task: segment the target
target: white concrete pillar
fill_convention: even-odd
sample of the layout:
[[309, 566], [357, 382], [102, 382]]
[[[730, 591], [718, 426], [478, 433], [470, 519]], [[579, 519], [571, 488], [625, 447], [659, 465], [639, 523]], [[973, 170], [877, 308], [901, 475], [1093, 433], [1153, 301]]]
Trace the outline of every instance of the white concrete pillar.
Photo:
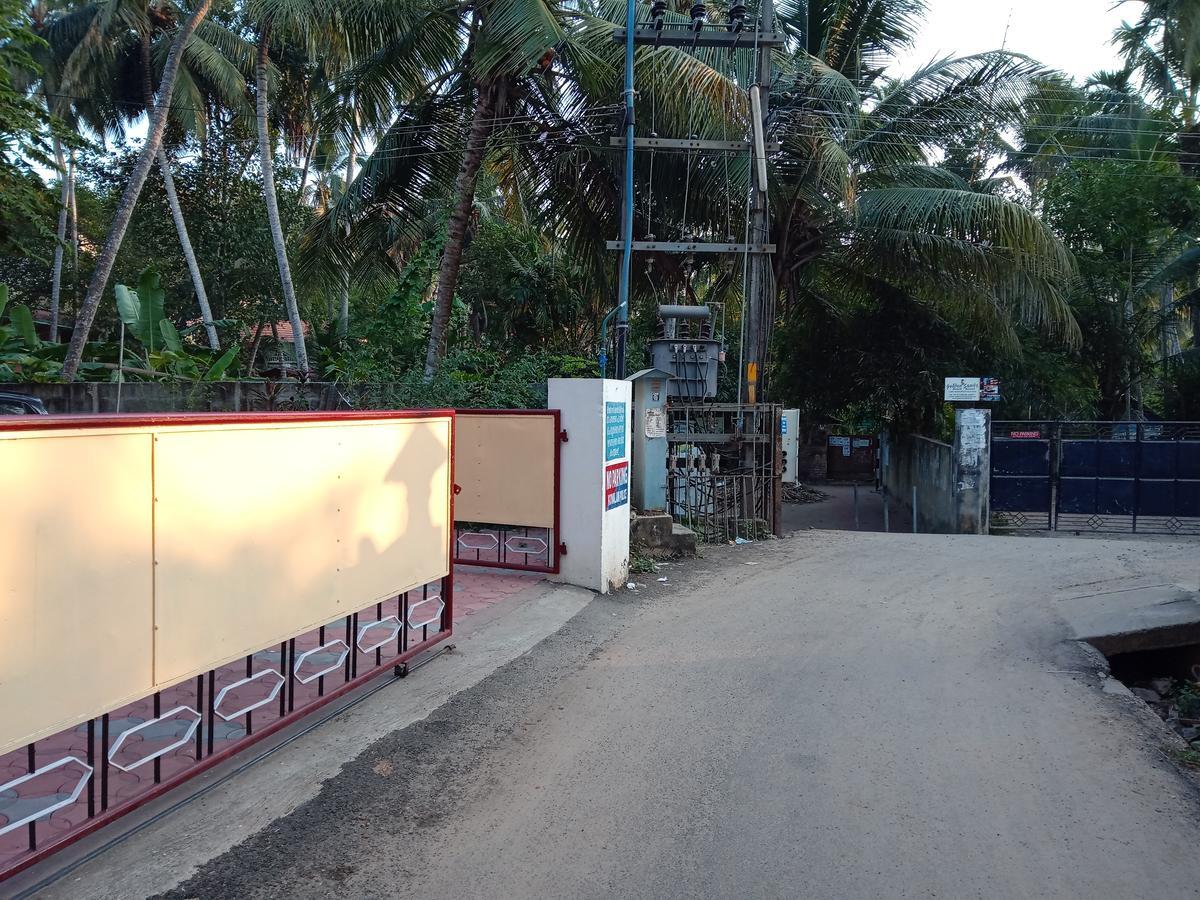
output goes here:
[[560, 540], [567, 544], [567, 553], [561, 559], [560, 573], [554, 579], [604, 593], [623, 587], [629, 577], [630, 489], [630, 422], [631, 384], [626, 381], [599, 379], [549, 379], [548, 408], [560, 410], [562, 427], [569, 437], [561, 449]]

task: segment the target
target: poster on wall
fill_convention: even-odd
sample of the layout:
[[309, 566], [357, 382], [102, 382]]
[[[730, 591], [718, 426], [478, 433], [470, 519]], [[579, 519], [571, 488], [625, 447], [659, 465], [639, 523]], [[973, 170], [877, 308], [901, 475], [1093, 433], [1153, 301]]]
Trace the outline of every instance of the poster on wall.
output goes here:
[[604, 497], [606, 510], [616, 509], [627, 504], [629, 499], [629, 462], [619, 462], [605, 467], [605, 492]]
[[626, 454], [626, 434], [627, 430], [626, 413], [626, 406], [624, 402], [606, 402], [605, 431], [605, 461], [609, 462], [624, 458]]
[[645, 410], [644, 431], [646, 439], [657, 439], [666, 437], [666, 417], [665, 410], [658, 408], [650, 408]]

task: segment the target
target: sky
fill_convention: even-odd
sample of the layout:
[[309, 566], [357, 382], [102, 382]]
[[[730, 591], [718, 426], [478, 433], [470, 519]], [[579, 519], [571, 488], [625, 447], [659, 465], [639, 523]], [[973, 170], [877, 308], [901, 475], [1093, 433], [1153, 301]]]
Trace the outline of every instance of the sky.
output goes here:
[[928, 14], [915, 48], [900, 60], [901, 70], [907, 74], [933, 58], [948, 55], [958, 56], [1000, 48], [1008, 25], [1007, 49], [1031, 56], [1046, 65], [1079, 77], [1085, 77], [1098, 70], [1120, 68], [1117, 52], [1109, 43], [1113, 30], [1124, 20], [1133, 22], [1140, 13], [1141, 4], [1133, 1], [1116, 6], [1117, 0], [927, 0]]

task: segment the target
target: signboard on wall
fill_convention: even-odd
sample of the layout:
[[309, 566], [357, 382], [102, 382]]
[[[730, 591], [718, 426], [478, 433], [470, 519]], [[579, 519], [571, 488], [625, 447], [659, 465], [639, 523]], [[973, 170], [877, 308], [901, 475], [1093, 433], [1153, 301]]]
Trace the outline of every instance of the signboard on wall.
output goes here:
[[829, 447], [837, 447], [841, 449], [843, 457], [849, 457], [851, 453], [852, 442], [850, 437], [846, 436], [830, 436], [828, 440]]
[[1001, 385], [999, 379], [991, 377], [949, 377], [945, 379], [944, 398], [945, 402], [1001, 402]]
[[953, 378], [947, 377], [945, 381], [944, 400], [948, 402], [978, 402], [980, 398], [980, 381], [979, 377], [971, 378]]
[[605, 461], [609, 462], [624, 458], [626, 454], [626, 435], [627, 431], [626, 412], [626, 404], [622, 402], [605, 402]]
[[629, 498], [629, 463], [625, 461], [606, 466], [605, 473], [604, 491], [605, 509], [612, 510], [628, 504]]

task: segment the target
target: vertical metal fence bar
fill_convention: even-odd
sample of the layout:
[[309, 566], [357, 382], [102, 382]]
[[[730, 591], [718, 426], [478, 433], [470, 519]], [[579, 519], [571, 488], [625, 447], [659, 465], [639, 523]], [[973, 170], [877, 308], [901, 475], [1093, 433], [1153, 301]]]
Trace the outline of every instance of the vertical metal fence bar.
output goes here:
[[287, 685], [287, 710], [289, 713], [295, 710], [295, 687], [296, 683], [295, 672], [296, 661], [295, 642], [295, 637], [288, 640], [287, 644], [289, 661], [288, 666], [289, 675]]
[[279, 693], [279, 710], [278, 715], [281, 719], [286, 713], [286, 697], [287, 693], [286, 686], [291, 677], [291, 672], [287, 662], [287, 641], [280, 643], [280, 675], [284, 679], [282, 688]]
[[401, 619], [402, 624], [401, 635], [401, 643], [402, 651], [407, 651], [409, 644], [409, 623], [408, 619], [409, 599], [407, 591], [402, 594], [401, 601], [402, 612]]
[[1135, 427], [1135, 441], [1133, 483], [1133, 502], [1131, 526], [1133, 534], [1137, 532], [1137, 516], [1140, 499], [1141, 473], [1143, 450], [1143, 443], [1144, 436], [1142, 423], [1137, 423]]
[[358, 646], [357, 637], [359, 625], [359, 616], [357, 612], [352, 615], [352, 628], [351, 635], [354, 640], [348, 641], [349, 646], [348, 661], [350, 664], [350, 677], [352, 681], [357, 676], [358, 662]]
[[101, 812], [108, 809], [108, 772], [109, 766], [108, 762], [109, 744], [109, 713], [104, 713], [101, 720]]
[[[153, 696], [153, 715], [156, 720], [161, 716], [161, 693], [157, 690]], [[153, 761], [153, 779], [155, 784], [161, 783], [161, 757], [156, 757]]]
[[[205, 731], [202, 719], [196, 730], [195, 739], [195, 753], [194, 757], [196, 761], [200, 760], [203, 754], [203, 740]], [[197, 686], [196, 709], [198, 712], [204, 710], [203, 695], [204, 677], [202, 674], [197, 676]]]
[[[422, 625], [422, 644], [428, 639], [428, 625]], [[422, 599], [424, 600], [428, 598], [428, 584], [422, 587]]]
[[[28, 822], [28, 847], [31, 852], [36, 851], [37, 845], [36, 820]], [[36, 769], [36, 758], [35, 743], [30, 743], [27, 747], [27, 761], [28, 771], [31, 775]]]
[[[253, 655], [251, 654], [246, 656], [246, 665], [245, 670], [246, 674], [245, 678], [251, 678], [253, 674]], [[246, 712], [245, 725], [246, 736], [252, 735], [252, 710]]]
[[[382, 647], [377, 647], [375, 651], [375, 667], [377, 668], [381, 666], [382, 662]], [[376, 621], [382, 621], [383, 617], [383, 605], [380, 601], [376, 606]]]
[[207, 724], [207, 752], [210, 756], [214, 752], [215, 732], [215, 670], [209, 670], [208, 675], [208, 687], [205, 720]]
[[[346, 631], [345, 642], [347, 646], [353, 648], [353, 618], [350, 614], [345, 617], [345, 627]], [[344, 682], [349, 682], [351, 679], [351, 654], [348, 653], [344, 665]]]
[[[326, 642], [326, 626], [323, 625], [318, 628], [318, 644], [323, 646]], [[318, 677], [318, 696], [323, 698], [324, 692], [324, 674]]]
[[[87, 762], [94, 775], [95, 767], [95, 718], [88, 719], [87, 754]], [[88, 777], [88, 818], [95, 817], [95, 777]]]

